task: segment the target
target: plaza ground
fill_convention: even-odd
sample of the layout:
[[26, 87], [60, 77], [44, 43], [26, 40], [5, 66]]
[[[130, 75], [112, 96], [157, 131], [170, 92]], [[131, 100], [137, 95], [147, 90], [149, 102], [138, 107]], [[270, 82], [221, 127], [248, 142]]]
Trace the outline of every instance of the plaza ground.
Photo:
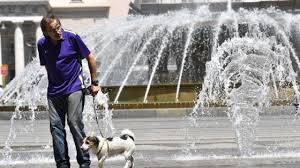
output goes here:
[[[140, 168], [186, 168], [184, 167], [194, 168], [272, 168], [282, 167], [289, 168], [295, 168], [300, 167], [300, 119], [296, 119], [288, 110], [285, 114], [273, 113], [277, 115], [262, 115], [259, 122], [256, 130], [255, 155], [250, 157], [241, 157], [238, 152], [235, 135], [232, 125], [226, 116], [219, 115], [208, 117], [203, 117], [198, 123], [198, 127], [193, 127], [188, 119], [184, 117], [164, 117], [122, 118], [114, 118], [113, 122], [117, 131], [116, 136], [124, 128], [128, 128], [135, 132], [137, 148], [135, 155], [135, 167]], [[28, 167], [33, 168], [50, 168], [55, 167], [52, 154], [51, 141], [49, 130], [49, 122], [46, 118], [33, 121], [23, 119], [14, 121], [11, 128], [11, 121], [3, 118], [0, 122], [0, 144], [2, 156], [0, 154], [0, 167], [24, 168]], [[116, 157], [106, 161], [106, 167], [114, 168], [121, 167], [125, 164], [122, 157]], [[95, 120], [90, 120], [86, 122], [86, 129], [89, 134], [98, 134], [98, 129]], [[70, 146], [70, 155], [72, 162], [72, 168], [78, 167], [75, 158], [75, 151], [69, 131], [68, 132], [68, 139]], [[4, 159], [6, 151], [6, 142], [12, 143], [10, 145], [13, 150], [10, 154], [11, 163]], [[98, 167], [94, 156], [92, 162], [93, 167]], [[15, 130], [13, 135], [9, 136], [9, 130]], [[8, 137], [13, 140], [7, 141]]]

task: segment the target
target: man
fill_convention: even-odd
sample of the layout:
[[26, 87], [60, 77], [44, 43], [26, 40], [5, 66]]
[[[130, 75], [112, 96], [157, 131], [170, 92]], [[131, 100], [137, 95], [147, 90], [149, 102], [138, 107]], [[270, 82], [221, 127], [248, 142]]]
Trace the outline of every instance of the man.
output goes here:
[[83, 81], [81, 67], [78, 59], [82, 59], [86, 58], [88, 63], [92, 82], [90, 89], [92, 96], [96, 95], [100, 89], [96, 74], [96, 63], [95, 59], [80, 37], [80, 36], [74, 33], [63, 29], [58, 18], [52, 15], [43, 18], [40, 24], [44, 37], [40, 38], [37, 43], [39, 54], [40, 64], [46, 68], [49, 82], [47, 95], [49, 108], [50, 130], [52, 135], [54, 155], [57, 168], [70, 168], [67, 143], [66, 138], [65, 123], [65, 119], [67, 115], [67, 121], [75, 143], [77, 154], [77, 161], [81, 168], [89, 168], [90, 164], [89, 154], [81, 149], [81, 142], [85, 136], [84, 127], [82, 119], [82, 114], [84, 106]]

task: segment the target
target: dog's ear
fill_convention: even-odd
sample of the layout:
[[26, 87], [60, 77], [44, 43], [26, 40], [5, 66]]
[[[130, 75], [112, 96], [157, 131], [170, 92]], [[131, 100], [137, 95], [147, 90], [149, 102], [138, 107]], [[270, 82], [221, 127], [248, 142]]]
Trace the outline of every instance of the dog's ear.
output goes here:
[[98, 138], [99, 137], [93, 136], [88, 136], [87, 139], [88, 141], [93, 143], [94, 145], [98, 146], [98, 145], [100, 141]]

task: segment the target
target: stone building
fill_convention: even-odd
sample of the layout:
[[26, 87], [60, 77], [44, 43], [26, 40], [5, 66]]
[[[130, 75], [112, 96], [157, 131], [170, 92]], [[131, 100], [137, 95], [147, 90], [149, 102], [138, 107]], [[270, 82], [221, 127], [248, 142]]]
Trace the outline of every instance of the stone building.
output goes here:
[[[191, 9], [199, 7], [201, 5], [208, 5], [210, 10], [213, 11], [222, 11], [227, 9], [228, 1], [229, 0], [136, 0], [135, 4], [136, 4], [144, 14], [159, 14], [184, 8], [188, 8]], [[299, 12], [300, 5], [300, 1], [298, 0], [231, 0], [233, 9], [237, 9], [241, 7], [244, 8], [263, 8], [273, 6], [280, 9], [285, 10], [290, 10], [294, 12]]]
[[64, 28], [75, 30], [88, 28], [100, 20], [106, 18], [123, 17], [127, 15], [129, 10], [129, 4], [130, 0], [51, 0], [0, 0], [0, 62], [1, 68], [0, 81], [0, 85], [4, 85], [13, 79], [17, 75], [23, 71], [27, 63], [29, 63], [36, 54], [36, 41], [42, 34], [39, 24], [43, 16], [52, 13], [60, 17]]

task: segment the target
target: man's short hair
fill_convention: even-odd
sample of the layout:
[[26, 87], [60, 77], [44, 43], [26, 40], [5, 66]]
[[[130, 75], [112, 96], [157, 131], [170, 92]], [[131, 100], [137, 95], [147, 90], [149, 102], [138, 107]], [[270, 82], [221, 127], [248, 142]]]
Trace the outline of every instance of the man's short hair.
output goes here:
[[50, 14], [48, 15], [43, 17], [40, 23], [40, 26], [42, 30], [44, 36], [47, 37], [48, 37], [46, 29], [46, 25], [50, 23], [54, 20], [56, 20], [61, 26], [61, 23], [59, 19], [59, 18], [52, 14]]

